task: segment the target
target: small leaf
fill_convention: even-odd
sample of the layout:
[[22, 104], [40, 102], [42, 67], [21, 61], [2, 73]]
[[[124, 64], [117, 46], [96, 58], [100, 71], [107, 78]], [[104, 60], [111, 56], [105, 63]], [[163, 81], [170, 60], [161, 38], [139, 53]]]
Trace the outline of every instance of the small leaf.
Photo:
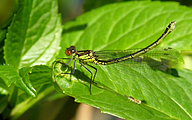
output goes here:
[[28, 79], [28, 71], [23, 69], [19, 71], [19, 74], [18, 72], [15, 68], [10, 66], [5, 65], [1, 66], [0, 67], [0, 76], [9, 88], [12, 83], [18, 87], [19, 88], [26, 92], [28, 94], [34, 97], [36, 96], [36, 92], [30, 83], [30, 81]]
[[33, 96], [34, 97], [38, 96], [37, 95], [36, 91], [33, 87], [29, 79], [29, 71], [32, 69], [30, 67], [26, 68], [28, 67], [24, 68], [23, 68], [19, 70], [19, 73], [22, 78], [22, 81], [17, 81], [16, 80], [15, 85], [19, 87], [20, 88], [21, 86], [23, 90], [27, 93]]

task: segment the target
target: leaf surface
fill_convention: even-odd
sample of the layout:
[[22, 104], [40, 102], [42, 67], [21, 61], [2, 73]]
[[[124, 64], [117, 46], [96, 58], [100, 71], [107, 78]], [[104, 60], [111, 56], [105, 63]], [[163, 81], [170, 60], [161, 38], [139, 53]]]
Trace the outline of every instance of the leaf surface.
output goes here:
[[19, 68], [24, 67], [28, 67], [34, 65], [45, 64], [50, 65], [50, 63], [53, 59], [57, 53], [58, 48], [60, 41], [61, 30], [60, 17], [57, 12], [57, 4], [56, 0], [41, 1], [35, 0], [33, 1], [21, 1], [21, 7], [17, 14], [14, 15], [13, 20], [8, 30], [7, 38], [5, 42], [5, 48], [4, 46], [6, 64], [9, 64]]
[[[57, 62], [53, 72], [54, 72], [54, 84], [59, 91], [72, 96], [76, 99], [77, 102], [85, 103], [95, 107], [100, 108], [102, 112], [111, 114], [126, 119], [192, 119], [192, 96], [191, 79], [192, 75], [190, 70], [172, 70], [172, 75], [157, 69], [152, 69], [146, 64], [131, 65], [126, 61], [121, 63], [103, 66], [90, 64], [97, 68], [97, 73], [94, 84], [92, 84], [92, 96], [89, 92], [90, 78], [90, 72], [76, 62], [76, 69], [74, 75], [59, 73], [70, 73], [72, 68], [64, 65], [67, 61], [61, 62]], [[192, 11], [191, 9], [173, 2], [125, 2], [123, 3], [113, 4], [102, 7], [86, 13], [76, 19], [64, 25], [64, 30], [63, 41], [61, 45], [62, 48], [59, 55], [59, 58], [64, 57], [64, 52], [66, 48], [72, 45], [76, 46], [77, 50], [91, 50], [95, 51], [104, 50], [122, 50], [136, 48], [143, 48], [149, 45], [159, 38], [167, 26], [172, 21], [177, 21], [176, 27], [171, 34], [167, 36], [163, 42], [159, 46], [163, 48], [170, 47], [180, 51], [191, 50], [192, 31], [190, 22], [192, 18]], [[131, 96], [142, 101], [141, 105], [134, 104], [125, 96]], [[94, 74], [95, 70], [88, 66], [85, 66]], [[69, 65], [73, 67], [73, 62]]]

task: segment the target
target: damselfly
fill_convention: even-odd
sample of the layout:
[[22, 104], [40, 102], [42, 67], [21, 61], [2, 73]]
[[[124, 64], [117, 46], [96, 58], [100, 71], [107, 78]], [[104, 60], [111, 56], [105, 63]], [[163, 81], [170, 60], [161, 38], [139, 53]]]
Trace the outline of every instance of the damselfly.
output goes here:
[[[109, 51], [95, 51], [95, 52], [92, 50], [84, 50], [78, 51], [75, 46], [70, 46], [70, 47], [66, 49], [65, 54], [69, 56], [72, 55], [72, 56], [68, 62], [64, 65], [68, 65], [72, 59], [73, 61], [74, 59], [74, 64], [72, 72], [73, 75], [75, 71], [75, 65], [77, 60], [79, 60], [80, 65], [84, 67], [91, 75], [90, 81], [90, 85], [89, 90], [91, 95], [91, 86], [94, 81], [97, 72], [97, 68], [87, 63], [92, 63], [98, 65], [107, 65], [116, 63], [130, 59], [132, 59], [141, 55], [147, 52], [155, 47], [162, 42], [162, 41], [175, 27], [176, 22], [174, 21], [167, 26], [164, 32], [156, 41], [144, 48], [137, 51], [133, 53], [128, 53], [127, 51], [129, 50], [117, 51], [119, 52]], [[93, 74], [91, 70], [88, 69], [85, 65], [86, 65], [94, 69], [95, 69], [95, 73]], [[120, 54], [123, 53], [122, 56], [119, 56], [119, 55], [115, 57], [115, 54]], [[61, 59], [66, 59], [64, 58], [58, 58]], [[53, 63], [53, 69], [54, 67], [55, 63], [54, 65]], [[64, 74], [66, 73], [62, 73], [60, 74]], [[126, 53], [128, 54], [125, 54]]]

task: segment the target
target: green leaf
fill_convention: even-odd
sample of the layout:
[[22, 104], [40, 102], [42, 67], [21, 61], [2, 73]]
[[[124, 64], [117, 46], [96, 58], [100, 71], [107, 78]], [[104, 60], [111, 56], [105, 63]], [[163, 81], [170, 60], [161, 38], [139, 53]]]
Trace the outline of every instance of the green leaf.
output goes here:
[[[162, 47], [171, 47], [180, 50], [191, 50], [191, 45], [186, 42], [191, 40], [192, 36], [191, 24], [189, 24], [190, 15], [192, 11], [191, 9], [183, 6], [179, 6], [177, 3], [171, 2], [164, 3], [158, 2], [128, 2], [126, 3], [112, 4], [84, 14], [76, 19], [75, 21], [71, 21], [64, 25], [64, 33], [63, 40], [62, 49], [59, 57], [64, 57], [64, 50], [71, 45], [75, 45], [77, 49], [91, 49], [95, 51], [100, 50], [120, 50], [136, 48], [142, 48], [150, 44], [158, 38], [164, 31], [167, 26], [170, 22], [175, 20], [177, 22], [176, 27], [173, 31], [160, 45]], [[154, 11], [155, 7], [157, 9]], [[187, 29], [187, 33], [185, 32]]]
[[37, 89], [42, 88], [40, 87], [46, 84], [51, 84], [51, 69], [48, 67], [44, 65], [40, 65], [38, 66], [33, 66], [30, 75], [29, 73], [30, 80], [35, 88]]
[[58, 12], [57, 1], [55, 0], [37, 1], [39, 0], [29, 0], [27, 1], [21, 1], [21, 7], [17, 14], [14, 15], [12, 22], [8, 30], [7, 38], [5, 42], [5, 48], [4, 46], [6, 64], [9, 64], [19, 68], [24, 67], [28, 67], [33, 65], [44, 64], [50, 65], [52, 61], [57, 53], [58, 48], [60, 41], [61, 28], [60, 17], [57, 12]]
[[129, 1], [131, 0], [120, 0], [122, 1], [116, 0], [108, 0], [102, 1], [104, 0], [99, 0], [95, 1], [85, 0], [84, 2], [84, 6], [83, 6], [85, 10], [85, 11], [89, 11], [89, 10], [97, 8], [107, 4], [118, 2]]
[[[187, 70], [179, 71], [179, 78], [160, 71], [155, 71], [149, 68], [149, 66], [142, 64], [138, 66], [127, 64], [127, 61], [123, 63], [114, 64], [105, 66], [97, 67], [98, 72], [95, 80], [95, 84], [92, 87], [92, 96], [89, 92], [89, 88], [90, 74], [86, 71], [77, 66], [74, 76], [67, 74], [63, 76], [57, 76], [55, 82], [65, 94], [68, 94], [76, 98], [77, 102], [88, 104], [101, 109], [102, 112], [112, 114], [125, 119], [129, 119], [133, 118], [136, 119], [140, 119], [144, 118], [148, 119], [152, 117], [155, 119], [184, 119], [190, 119], [191, 115], [190, 116], [192, 106], [190, 103], [192, 95], [190, 94], [192, 81], [190, 81], [185, 77], [192, 78], [192, 72]], [[142, 101], [143, 103], [139, 106], [134, 103], [131, 103], [124, 95], [128, 96], [132, 96], [137, 99]], [[71, 72], [69, 70], [64, 72]], [[94, 72], [91, 68], [90, 70]]]
[[[55, 80], [53, 80], [54, 84], [58, 90], [64, 93], [75, 97], [76, 101], [90, 105], [101, 109], [102, 112], [107, 113], [126, 119], [192, 119], [192, 93], [191, 82], [192, 72], [188, 70], [172, 70], [173, 73], [169, 74], [165, 72], [150, 68], [147, 64], [129, 65], [127, 61], [116, 64], [102, 66], [90, 64], [97, 68], [97, 73], [94, 84], [92, 84], [92, 95], [90, 95], [89, 90], [90, 73], [82, 67], [76, 61], [76, 69], [74, 75], [59, 73], [69, 73], [73, 68], [66, 66], [67, 60], [63, 62], [57, 61], [57, 62], [53, 71]], [[100, 50], [120, 50], [136, 48], [143, 48], [149, 45], [156, 40], [162, 34], [169, 23], [174, 20], [177, 22], [176, 27], [171, 34], [167, 36], [163, 42], [159, 46], [164, 48], [170, 47], [175, 49], [184, 51], [187, 50], [191, 51], [192, 48], [190, 43], [192, 38], [192, 25], [190, 22], [192, 11], [191, 9], [173, 2], [126, 2], [122, 3], [108, 5], [86, 13], [79, 17], [74, 21], [69, 22], [64, 25], [64, 30], [63, 41], [61, 45], [62, 48], [58, 57], [64, 57], [64, 52], [66, 48], [72, 45], [76, 46], [77, 50], [91, 50], [95, 51]], [[134, 98], [142, 101], [141, 105], [138, 105], [130, 101], [126, 96], [133, 96]], [[95, 70], [88, 66], [86, 66], [94, 74]], [[73, 61], [69, 65], [73, 66]]]
[[19, 70], [19, 73], [22, 78], [22, 81], [16, 81], [15, 84], [16, 86], [21, 87], [23, 88], [25, 92], [33, 96], [34, 97], [38, 96], [37, 95], [36, 91], [33, 87], [29, 79], [29, 73], [31, 69], [30, 67], [25, 67], [27, 68], [23, 68]]
[[34, 97], [38, 96], [37, 95], [36, 91], [39, 91], [42, 87], [43, 86], [47, 84], [50, 84], [51, 83], [50, 79], [51, 81], [51, 69], [48, 67], [44, 65], [39, 65], [41, 66], [33, 66], [32, 68], [28, 67], [20, 69], [19, 72], [20, 76], [22, 77], [22, 81], [16, 81], [14, 84], [18, 87], [22, 87], [22, 91], [23, 90], [27, 93], [33, 96]]
[[5, 84], [4, 80], [0, 77], [0, 93], [3, 95], [8, 95], [8, 92], [10, 95], [13, 91], [13, 87], [9, 87]]
[[0, 68], [0, 76], [8, 87], [14, 82], [18, 80], [22, 80], [21, 79], [17, 70], [13, 67], [5, 65], [1, 65]]
[[[99, 0], [95, 1], [85, 0], [84, 3], [84, 7], [83, 5], [84, 11], [89, 11], [96, 8], [100, 7], [107, 4], [120, 2], [131, 1], [174, 1], [172, 0]], [[192, 3], [192, 1], [188, 0], [183, 1], [181, 0], [173, 0], [179, 2], [181, 3], [179, 4], [190, 6]]]
[[28, 94], [34, 97], [36, 97], [36, 92], [32, 86], [29, 80], [27, 79], [29, 79], [28, 76], [29, 69], [25, 69], [25, 68], [22, 69], [18, 72], [15, 68], [11, 66], [3, 65], [4, 66], [0, 66], [0, 76], [9, 88], [12, 83], [15, 85], [19, 88], [26, 92]]

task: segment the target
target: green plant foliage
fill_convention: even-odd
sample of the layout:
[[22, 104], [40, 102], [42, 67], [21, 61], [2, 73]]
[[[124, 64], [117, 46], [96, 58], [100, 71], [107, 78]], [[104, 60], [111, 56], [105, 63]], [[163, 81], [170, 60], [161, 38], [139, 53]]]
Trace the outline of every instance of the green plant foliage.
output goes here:
[[85, 11], [89, 11], [89, 10], [97, 8], [107, 4], [118, 2], [129, 1], [131, 0], [108, 0], [102, 1], [104, 0], [99, 0], [95, 1], [85, 0], [84, 5], [84, 9]]
[[14, 15], [13, 20], [8, 30], [7, 38], [5, 42], [4, 50], [5, 54], [5, 58], [6, 64], [9, 64], [14, 66], [18, 68], [31, 66], [34, 65], [41, 64], [45, 64], [50, 65], [54, 58], [60, 42], [60, 35], [61, 29], [60, 20], [60, 16], [57, 15], [57, 2], [55, 1], [34, 1], [30, 0], [32, 1], [22, 1], [22, 6], [19, 11], [18, 14]]
[[[102, 112], [111, 114], [126, 119], [192, 119], [191, 103], [192, 99], [191, 89], [191, 79], [192, 75], [190, 70], [176, 70], [168, 68], [172, 73], [167, 72], [156, 69], [152, 69], [146, 64], [134, 65], [130, 65], [128, 60], [117, 64], [102, 66], [94, 65], [98, 70], [95, 82], [92, 86], [92, 95], [90, 95], [89, 90], [90, 73], [87, 71], [77, 63], [76, 64], [75, 75], [66, 74], [60, 75], [61, 72], [68, 73], [70, 72], [72, 68], [67, 66], [63, 66], [58, 62], [54, 69], [54, 84], [59, 91], [74, 97], [77, 102], [88, 104], [95, 107], [100, 108]], [[173, 31], [159, 46], [163, 48], [167, 47], [171, 47], [180, 51], [191, 51], [191, 44], [189, 44], [192, 38], [191, 31], [192, 24], [190, 24], [192, 11], [191, 9], [172, 2], [129, 2], [125, 3], [121, 3], [108, 5], [86, 13], [75, 20], [64, 25], [64, 30], [63, 41], [61, 45], [62, 48], [58, 57], [63, 57], [65, 49], [74, 44], [78, 50], [83, 50], [88, 49], [96, 51], [99, 50], [120, 50], [136, 48], [142, 48], [150, 44], [154, 41], [164, 32], [165, 28], [170, 22], [174, 20], [177, 22], [176, 27]], [[124, 96], [132, 96], [137, 99], [142, 101], [141, 105], [134, 104]], [[94, 69], [88, 67], [89, 68], [94, 74]], [[70, 64], [72, 67], [73, 63]]]
[[1, 58], [4, 57], [5, 63], [3, 63], [3, 59], [1, 59], [1, 63], [0, 70], [0, 86], [1, 96], [0, 100], [3, 101], [7, 100], [7, 97], [9, 97], [9, 101], [3, 103], [0, 107], [0, 112], [1, 114], [0, 119], [5, 119], [10, 116], [14, 119], [18, 117], [33, 105], [44, 97], [52, 91], [55, 90], [51, 86], [51, 71], [50, 67], [55, 57], [58, 53], [59, 47], [62, 28], [60, 18], [58, 11], [57, 0], [48, 0], [44, 1], [32, 0], [25, 0], [23, 1], [18, 1], [19, 6], [17, 11], [14, 15], [10, 25], [7, 30], [3, 28], [0, 32], [0, 39], [1, 45], [5, 45], [1, 49]]
[[95, 9], [104, 5], [106, 5], [112, 3], [122, 2], [129, 1], [176, 1], [183, 5], [191, 6], [192, 2], [191, 0], [100, 0], [94, 1], [88, 0], [84, 0], [84, 7], [83, 7], [85, 12], [88, 11], [93, 10], [91, 9]]
[[[7, 30], [0, 30], [0, 38], [3, 48], [0, 52], [5, 61], [0, 67], [0, 101], [1, 103], [0, 108], [1, 118], [9, 118], [15, 119], [20, 116], [32, 106], [42, 99], [56, 89], [60, 92], [74, 97], [76, 102], [84, 103], [101, 109], [102, 112], [110, 114], [126, 119], [192, 119], [192, 93], [191, 80], [192, 74], [191, 70], [184, 69], [182, 70], [169, 68], [169, 64], [164, 64], [162, 57], [154, 57], [150, 60], [140, 64], [130, 64], [130, 60], [106, 66], [92, 65], [98, 69], [95, 81], [92, 85], [92, 96], [89, 91], [90, 79], [90, 73], [87, 71], [76, 62], [76, 69], [74, 75], [68, 74], [64, 74], [60, 75], [61, 72], [70, 73], [73, 65], [73, 60], [68, 66], [64, 66], [67, 61], [62, 61], [58, 59], [54, 62], [55, 66], [52, 70], [50, 67], [55, 59], [64, 57], [69, 58], [64, 53], [66, 48], [72, 45], [76, 46], [77, 50], [92, 50], [96, 51], [105, 50], [120, 50], [140, 48], [145, 47], [155, 41], [164, 31], [168, 24], [172, 21], [177, 21], [176, 27], [158, 47], [159, 52], [158, 55], [163, 55], [161, 49], [169, 47], [173, 48], [183, 54], [187, 51], [191, 53], [192, 26], [191, 22], [192, 16], [192, 9], [185, 6], [182, 6], [174, 2], [149, 2], [143, 1], [133, 2], [125, 2], [112, 4], [93, 10], [82, 15], [75, 20], [67, 23], [63, 26], [63, 35], [61, 36], [62, 27], [60, 21], [60, 16], [58, 13], [57, 0], [51, 0], [41, 1], [35, 0], [19, 1], [19, 7], [17, 13], [14, 15], [10, 25]], [[173, 50], [168, 54], [173, 55], [168, 59], [173, 59], [173, 61], [178, 63], [182, 62], [178, 56], [178, 52]], [[139, 105], [131, 102], [126, 96], [131, 96], [143, 102]], [[150, 66], [151, 62], [160, 63], [165, 69]], [[56, 99], [59, 97], [50, 96], [49, 99]], [[88, 68], [94, 73], [94, 69]]]
[[1, 42], [5, 39], [5, 35], [7, 31], [5, 30], [1, 30], [0, 33], [0, 42]]
[[27, 72], [22, 69], [20, 72], [20, 76], [16, 69], [10, 66], [9, 66], [3, 65], [5, 66], [0, 66], [0, 75], [2, 76], [0, 76], [4, 81], [9, 88], [10, 86], [13, 82], [15, 86], [16, 85], [19, 89], [20, 88], [30, 95], [32, 95], [34, 97], [36, 96], [36, 92], [34, 88], [32, 86], [29, 80]]

